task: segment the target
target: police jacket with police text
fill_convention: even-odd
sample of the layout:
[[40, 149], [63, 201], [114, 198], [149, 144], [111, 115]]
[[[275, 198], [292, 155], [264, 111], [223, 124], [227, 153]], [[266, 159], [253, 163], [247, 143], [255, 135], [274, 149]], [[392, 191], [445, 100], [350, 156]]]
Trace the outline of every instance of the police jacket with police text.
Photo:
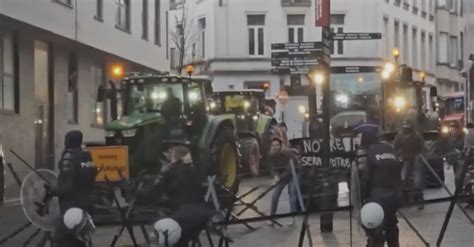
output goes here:
[[59, 201], [61, 214], [63, 213], [68, 209], [72, 207], [77, 207], [88, 211], [91, 204], [90, 194], [91, 194], [93, 190], [97, 173], [95, 166], [93, 165], [90, 153], [79, 148], [74, 149], [68, 149], [63, 152], [58, 166], [59, 170], [59, 174], [57, 184], [58, 185], [52, 188], [51, 187], [53, 195], [57, 196]]
[[401, 175], [402, 163], [397, 158], [395, 149], [390, 143], [379, 142], [369, 145], [366, 147], [357, 151], [359, 171], [360, 171], [360, 180], [363, 197], [373, 196], [374, 192], [390, 192], [399, 190], [401, 185]]

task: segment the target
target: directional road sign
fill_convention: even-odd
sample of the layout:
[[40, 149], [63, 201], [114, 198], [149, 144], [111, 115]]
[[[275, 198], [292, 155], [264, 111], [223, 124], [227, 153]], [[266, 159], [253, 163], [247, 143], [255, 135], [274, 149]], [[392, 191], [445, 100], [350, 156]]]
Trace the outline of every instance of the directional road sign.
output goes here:
[[333, 33], [332, 36], [332, 40], [367, 40], [380, 39], [382, 38], [382, 34], [380, 33]]

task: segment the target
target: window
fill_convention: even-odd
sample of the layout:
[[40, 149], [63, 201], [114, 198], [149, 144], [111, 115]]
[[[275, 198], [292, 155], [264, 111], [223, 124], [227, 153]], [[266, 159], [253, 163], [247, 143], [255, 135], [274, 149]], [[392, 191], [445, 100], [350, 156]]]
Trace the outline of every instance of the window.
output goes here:
[[176, 54], [176, 48], [172, 47], [174, 48], [170, 48], [170, 68], [171, 70], [175, 69], [177, 65], [176, 64], [176, 59], [177, 55]]
[[[344, 14], [332, 14], [330, 18], [331, 25], [330, 32], [333, 33], [343, 33], [344, 28], [345, 16]], [[342, 55], [344, 52], [344, 45], [343, 41], [333, 41], [330, 46], [331, 54], [336, 55]]]
[[449, 38], [447, 33], [441, 33], [439, 34], [438, 43], [438, 63], [448, 63], [448, 40]]
[[72, 8], [73, 6], [73, 0], [54, 0], [52, 1]]
[[0, 110], [5, 110], [19, 112], [17, 104], [16, 105], [18, 99], [16, 91], [18, 74], [17, 69], [15, 69], [17, 60], [17, 52], [16, 52], [14, 36], [12, 33], [6, 33], [2, 34], [0, 31]]
[[204, 18], [200, 18], [198, 21], [199, 34], [200, 50], [200, 56], [201, 58], [205, 58], [206, 46], [206, 19]]
[[403, 63], [408, 64], [409, 58], [409, 51], [408, 34], [408, 25], [403, 25], [403, 52], [402, 57]]
[[299, 42], [303, 42], [304, 38], [304, 22], [305, 16], [303, 15], [287, 15], [288, 35], [288, 40], [290, 43]]
[[155, 26], [155, 44], [161, 46], [161, 8], [160, 1], [162, 0], [155, 0]]
[[[102, 102], [97, 102], [95, 103], [95, 107], [93, 110], [94, 115], [93, 118], [93, 125], [96, 126], [103, 126], [107, 121], [108, 111], [107, 113], [108, 108], [107, 107], [108, 102], [109, 101], [105, 100]], [[100, 86], [101, 87], [105, 88], [106, 87], [105, 80], [104, 67], [101, 65], [97, 64], [92, 66], [92, 76], [94, 80], [95, 89], [98, 90]], [[96, 94], [97, 96], [97, 91]]]
[[260, 56], [264, 55], [264, 33], [265, 19], [265, 15], [247, 15], [248, 32], [249, 54], [249, 55], [254, 56]]
[[146, 40], [148, 39], [148, 0], [142, 0], [142, 38]]
[[446, 7], [450, 10], [454, 10], [455, 0], [446, 0]]
[[434, 48], [433, 40], [433, 35], [430, 34], [429, 37], [429, 42], [428, 49], [429, 49], [428, 56], [428, 68], [430, 72], [434, 71], [433, 64], [434, 66], [433, 60], [433, 56], [434, 52], [435, 52], [433, 48]]
[[165, 11], [165, 25], [166, 41], [166, 59], [169, 59], [169, 12], [167, 11]]
[[414, 28], [412, 30], [412, 48], [411, 52], [412, 56], [412, 65], [414, 68], [418, 68], [418, 56], [419, 58], [418, 49], [418, 40], [417, 34], [418, 36], [417, 30], [418, 29]]
[[384, 26], [384, 32], [385, 50], [385, 57], [390, 57], [390, 42], [389, 27], [389, 21], [387, 17], [385, 17], [383, 18]]
[[400, 48], [400, 25], [398, 21], [395, 21], [394, 24], [394, 47], [399, 48]]
[[457, 66], [458, 56], [458, 41], [456, 36], [450, 36], [448, 49], [448, 53], [449, 63], [452, 67], [456, 67]]
[[94, 18], [97, 20], [102, 21], [103, 19], [103, 0], [96, 0], [96, 13]]
[[125, 31], [130, 32], [130, 0], [116, 0], [117, 6], [117, 16], [116, 27], [120, 29]]
[[451, 0], [437, 0], [437, 6], [440, 7], [446, 7], [447, 3], [447, 1], [453, 1]]
[[426, 34], [425, 32], [421, 32], [421, 43], [420, 47], [421, 51], [421, 62], [420, 69], [423, 70], [427, 70], [426, 63]]
[[75, 53], [69, 54], [68, 63], [68, 96], [67, 94], [68, 102], [68, 122], [71, 124], [78, 124], [78, 68], [78, 64], [77, 57]]
[[460, 61], [462, 66], [460, 66], [460, 69], [464, 67], [464, 33], [462, 32], [460, 32]]

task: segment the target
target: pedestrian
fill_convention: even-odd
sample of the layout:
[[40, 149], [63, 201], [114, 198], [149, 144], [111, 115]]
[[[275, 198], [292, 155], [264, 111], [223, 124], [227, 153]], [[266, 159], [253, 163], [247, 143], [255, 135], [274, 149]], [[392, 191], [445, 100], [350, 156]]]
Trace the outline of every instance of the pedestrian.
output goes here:
[[[409, 120], [405, 120], [403, 123], [402, 128], [395, 137], [394, 142], [395, 149], [404, 163], [404, 166], [402, 172], [402, 177], [404, 188], [407, 188], [410, 184], [411, 179], [413, 176], [413, 186], [415, 190], [415, 201], [420, 203], [424, 201], [423, 195], [424, 185], [424, 165], [421, 161], [419, 156], [420, 156], [424, 149], [424, 141], [422, 136], [417, 131]], [[419, 210], [424, 209], [424, 205], [419, 204], [418, 208]]]
[[[278, 206], [281, 194], [283, 190], [287, 185], [290, 202], [290, 209], [292, 213], [297, 212], [298, 199], [296, 186], [300, 186], [295, 183], [295, 181], [291, 170], [290, 163], [291, 159], [295, 166], [297, 177], [299, 177], [299, 166], [298, 168], [299, 160], [298, 153], [296, 149], [283, 148], [283, 140], [275, 136], [272, 140], [271, 145], [269, 157], [270, 157], [270, 163], [272, 167], [272, 172], [274, 179], [273, 183], [276, 185], [273, 192], [271, 203], [271, 215], [275, 215], [277, 211]], [[295, 222], [294, 216], [290, 224], [292, 226]]]
[[86, 150], [82, 148], [82, 142], [83, 136], [81, 131], [69, 131], [65, 137], [65, 147], [58, 165], [59, 173], [57, 184], [49, 186], [45, 185], [52, 195], [58, 197], [61, 219], [58, 221], [52, 238], [53, 246], [70, 247], [81, 247], [90, 246], [90, 244], [78, 238], [78, 234], [84, 235], [84, 233], [73, 232], [64, 225], [63, 217], [68, 210], [72, 208], [76, 208], [86, 212], [90, 212], [92, 208], [91, 194], [94, 188], [97, 170], [92, 161], [91, 154]]
[[384, 213], [384, 220], [381, 226], [376, 229], [366, 229], [368, 237], [367, 247], [383, 247], [385, 242], [391, 247], [399, 247], [399, 235], [398, 222], [396, 214], [401, 204], [401, 175], [402, 165], [396, 157], [396, 152], [392, 144], [381, 142], [379, 138], [379, 126], [366, 124], [355, 127], [354, 132], [360, 141], [359, 148], [357, 151], [357, 163], [360, 180], [361, 200], [366, 203], [373, 202], [377, 203], [382, 206]]
[[[460, 123], [453, 123], [450, 129], [450, 133], [451, 133], [449, 142], [451, 146], [455, 153], [462, 153], [464, 150], [464, 138], [465, 134], [462, 127]], [[453, 166], [453, 169], [455, 177], [456, 184], [457, 184], [460, 174], [458, 174], [461, 166], [458, 161], [459, 160], [459, 156], [453, 156], [448, 159], [450, 164]]]

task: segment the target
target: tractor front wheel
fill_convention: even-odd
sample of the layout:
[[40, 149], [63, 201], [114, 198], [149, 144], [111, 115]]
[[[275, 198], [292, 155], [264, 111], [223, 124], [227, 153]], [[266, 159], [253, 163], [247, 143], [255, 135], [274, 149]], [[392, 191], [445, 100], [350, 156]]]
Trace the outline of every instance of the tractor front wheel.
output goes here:
[[218, 182], [227, 188], [232, 190], [235, 186], [238, 181], [239, 165], [239, 158], [236, 143], [236, 138], [232, 129], [228, 127], [223, 128], [217, 133], [216, 138], [213, 144], [213, 161]]

